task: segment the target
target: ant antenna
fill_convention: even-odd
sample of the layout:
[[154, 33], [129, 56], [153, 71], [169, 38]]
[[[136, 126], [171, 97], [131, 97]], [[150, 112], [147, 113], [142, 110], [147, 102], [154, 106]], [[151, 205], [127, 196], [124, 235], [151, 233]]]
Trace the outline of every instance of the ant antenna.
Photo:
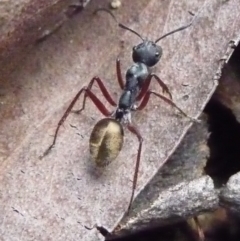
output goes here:
[[155, 43], [159, 42], [160, 40], [179, 31], [181, 31], [191, 26], [193, 21], [190, 22], [190, 23], [177, 29], [176, 29], [165, 34], [156, 40]]
[[179, 31], [181, 31], [191, 26], [194, 21], [194, 20], [200, 13], [203, 9], [203, 6], [197, 14], [195, 14], [190, 11], [188, 11], [189, 14], [193, 16], [194, 16], [192, 20], [189, 24], [186, 25], [181, 27], [169, 32], [170, 33], [167, 33], [162, 36], [155, 41], [155, 43], [159, 42], [160, 40], [170, 35]]
[[[112, 12], [107, 9], [103, 8], [98, 8], [98, 9], [94, 11], [94, 15], [95, 14], [100, 11], [104, 11], [111, 15], [112, 17], [118, 25], [121, 28], [129, 31], [133, 33], [139, 37], [143, 41], [144, 41], [143, 37], [138, 33], [132, 29], [131, 29], [125, 25], [121, 23], [118, 22], [115, 16]], [[179, 31], [181, 31], [191, 26], [193, 22], [194, 19], [192, 19], [192, 21], [188, 24], [186, 25], [169, 32], [158, 38], [155, 42], [156, 43], [163, 39], [164, 38], [175, 33]], [[190, 14], [194, 16], [195, 19], [196, 15], [190, 12], [189, 12]]]
[[120, 28], [127, 30], [133, 33], [139, 37], [139, 39], [140, 37], [142, 41], [144, 41], [143, 37], [138, 33], [132, 29], [131, 29], [125, 25], [121, 23], [118, 22], [115, 16], [112, 12], [107, 9], [104, 8], [100, 8], [96, 10], [95, 9], [94, 14], [95, 14], [100, 11], [104, 11], [111, 15], [112, 17], [118, 25]]

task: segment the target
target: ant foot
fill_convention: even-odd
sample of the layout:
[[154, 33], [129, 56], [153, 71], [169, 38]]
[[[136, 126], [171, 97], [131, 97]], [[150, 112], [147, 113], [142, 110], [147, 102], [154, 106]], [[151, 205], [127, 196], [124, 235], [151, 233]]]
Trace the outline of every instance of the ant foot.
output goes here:
[[72, 110], [71, 113], [78, 114], [80, 114], [82, 112], [83, 108], [79, 110]]

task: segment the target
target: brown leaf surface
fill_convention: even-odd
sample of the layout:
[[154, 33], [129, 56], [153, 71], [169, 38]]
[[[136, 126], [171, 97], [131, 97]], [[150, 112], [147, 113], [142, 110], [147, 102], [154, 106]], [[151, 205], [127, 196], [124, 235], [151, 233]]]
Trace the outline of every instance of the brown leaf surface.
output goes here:
[[[120, 93], [116, 82], [115, 59], [120, 54], [124, 72], [131, 63], [130, 53], [132, 46], [140, 42], [137, 37], [118, 29], [110, 17], [104, 14], [92, 15], [97, 6], [103, 6], [103, 1], [93, 1], [92, 5], [65, 25], [58, 33], [36, 47], [27, 59], [23, 59], [19, 68], [1, 82], [1, 115], [0, 130], [1, 140], [0, 147], [1, 159], [0, 176], [1, 237], [5, 240], [97, 240], [97, 232], [85, 229], [83, 225], [91, 226], [97, 222], [111, 230], [127, 208], [130, 196], [134, 166], [138, 144], [136, 138], [126, 131], [124, 147], [119, 157], [102, 173], [95, 172], [93, 166], [88, 159], [88, 139], [95, 122], [103, 117], [89, 101], [86, 110], [81, 116], [70, 115], [60, 133], [58, 141], [53, 151], [43, 161], [38, 158], [51, 142], [56, 125], [69, 103], [78, 90], [96, 75], [101, 77], [115, 97]], [[166, 39], [161, 42], [164, 51], [161, 63], [156, 66], [155, 72], [169, 85], [174, 99], [182, 109], [193, 116], [198, 116], [217, 85], [212, 80], [218, 66], [218, 61], [223, 54], [228, 42], [239, 28], [240, 22], [237, 16], [240, 7], [238, 1], [200, 0], [175, 2], [154, 0], [150, 1], [140, 1], [123, 1], [123, 8], [118, 10], [117, 15], [120, 20], [137, 30], [144, 36], [155, 39], [164, 33], [189, 22], [191, 18], [187, 11], [197, 12], [202, 9], [193, 27]], [[168, 158], [190, 126], [189, 120], [180, 116], [164, 103], [153, 98], [146, 109], [133, 117], [134, 121], [141, 129], [144, 141], [138, 186], [139, 191]], [[100, 91], [94, 88], [98, 96]], [[152, 88], [159, 88], [153, 83]], [[188, 84], [187, 88], [181, 84]]]
[[59, 28], [63, 22], [67, 20], [66, 14], [68, 9], [68, 7], [72, 0], [65, 1], [65, 0], [25, 0], [0, 0], [0, 55], [1, 75], [11, 70], [15, 69], [16, 63], [21, 61], [33, 46], [36, 40], [43, 37], [44, 35], [49, 34]]

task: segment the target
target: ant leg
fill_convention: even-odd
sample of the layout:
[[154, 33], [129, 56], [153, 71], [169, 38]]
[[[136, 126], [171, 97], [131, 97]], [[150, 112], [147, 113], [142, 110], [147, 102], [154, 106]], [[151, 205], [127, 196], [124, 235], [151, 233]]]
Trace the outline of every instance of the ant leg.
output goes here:
[[131, 132], [137, 136], [139, 143], [138, 151], [137, 155], [137, 159], [134, 173], [132, 189], [132, 192], [129, 204], [127, 211], [128, 212], [129, 212], [131, 207], [134, 196], [135, 191], [137, 183], [139, 167], [140, 166], [140, 162], [142, 146], [143, 139], [137, 127], [130, 124], [128, 124], [127, 127], [129, 130]]
[[150, 90], [148, 90], [143, 98], [142, 102], [139, 105], [136, 109], [137, 110], [141, 110], [145, 108], [149, 100], [151, 94], [152, 94], [158, 97], [173, 107], [174, 107], [183, 115], [191, 120], [195, 122], [199, 122], [199, 120], [192, 117], [188, 115], [180, 108], [171, 100], [162, 95]]
[[84, 225], [84, 227], [88, 230], [92, 230], [96, 228], [99, 232], [99, 234], [100, 232], [102, 236], [106, 237], [110, 237], [111, 233], [104, 227], [103, 226], [99, 226], [96, 224], [92, 227], [88, 227]]
[[160, 86], [161, 86], [163, 90], [163, 94], [165, 92], [169, 95], [170, 99], [172, 99], [172, 95], [168, 87], [157, 75], [153, 73], [153, 74], [150, 75], [155, 78]]
[[[96, 81], [102, 93], [110, 105], [111, 104], [113, 106], [117, 106], [117, 105], [107, 90], [101, 79], [98, 77], [94, 77], [89, 83], [87, 87], [88, 90], [91, 90], [94, 83]], [[88, 96], [87, 97], [87, 92], [85, 92], [84, 97], [82, 104], [82, 108], [78, 110], [73, 111], [74, 113], [79, 114], [85, 109], [86, 99]]]
[[163, 91], [164, 94], [166, 92], [169, 96], [171, 100], [172, 98], [172, 96], [170, 91], [166, 84], [155, 74], [149, 74], [145, 81], [144, 82], [140, 92], [138, 96], [137, 97], [137, 101], [140, 101], [145, 95], [149, 89], [150, 83], [153, 77], [157, 80], [158, 83], [161, 87]]
[[54, 146], [56, 142], [59, 130], [61, 126], [64, 122], [70, 113], [73, 107], [77, 101], [80, 97], [83, 92], [88, 96], [99, 110], [104, 116], [110, 116], [111, 114], [111, 113], [98, 98], [95, 94], [93, 94], [91, 90], [89, 90], [86, 86], [79, 91], [72, 101], [63, 115], [58, 123], [57, 127], [55, 131], [54, 138], [52, 143], [48, 148], [43, 154], [40, 158], [41, 159], [47, 155], [48, 155], [51, 150]]
[[121, 69], [121, 65], [119, 57], [116, 61], [116, 67], [117, 77], [119, 85], [122, 90], [124, 89], [124, 82], [122, 76]]

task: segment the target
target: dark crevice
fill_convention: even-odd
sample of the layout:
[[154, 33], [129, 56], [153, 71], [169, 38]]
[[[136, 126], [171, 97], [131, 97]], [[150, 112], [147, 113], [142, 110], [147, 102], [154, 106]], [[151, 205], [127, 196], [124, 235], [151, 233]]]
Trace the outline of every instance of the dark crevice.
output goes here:
[[209, 159], [205, 168], [205, 172], [213, 179], [216, 187], [220, 187], [227, 182], [230, 176], [240, 171], [240, 126], [231, 110], [212, 98], [209, 102], [205, 108], [204, 112], [208, 114], [209, 118], [208, 120], [210, 136], [208, 141], [208, 145], [210, 149], [210, 155]]
[[168, 225], [163, 227], [151, 228], [147, 229], [149, 230], [140, 231], [134, 234], [131, 234], [124, 237], [116, 237], [106, 238], [105, 241], [147, 241], [152, 240], [150, 241], [171, 240], [178, 240], [193, 241], [197, 241], [198, 239], [197, 235], [194, 232], [186, 221], [183, 221], [176, 224]]

